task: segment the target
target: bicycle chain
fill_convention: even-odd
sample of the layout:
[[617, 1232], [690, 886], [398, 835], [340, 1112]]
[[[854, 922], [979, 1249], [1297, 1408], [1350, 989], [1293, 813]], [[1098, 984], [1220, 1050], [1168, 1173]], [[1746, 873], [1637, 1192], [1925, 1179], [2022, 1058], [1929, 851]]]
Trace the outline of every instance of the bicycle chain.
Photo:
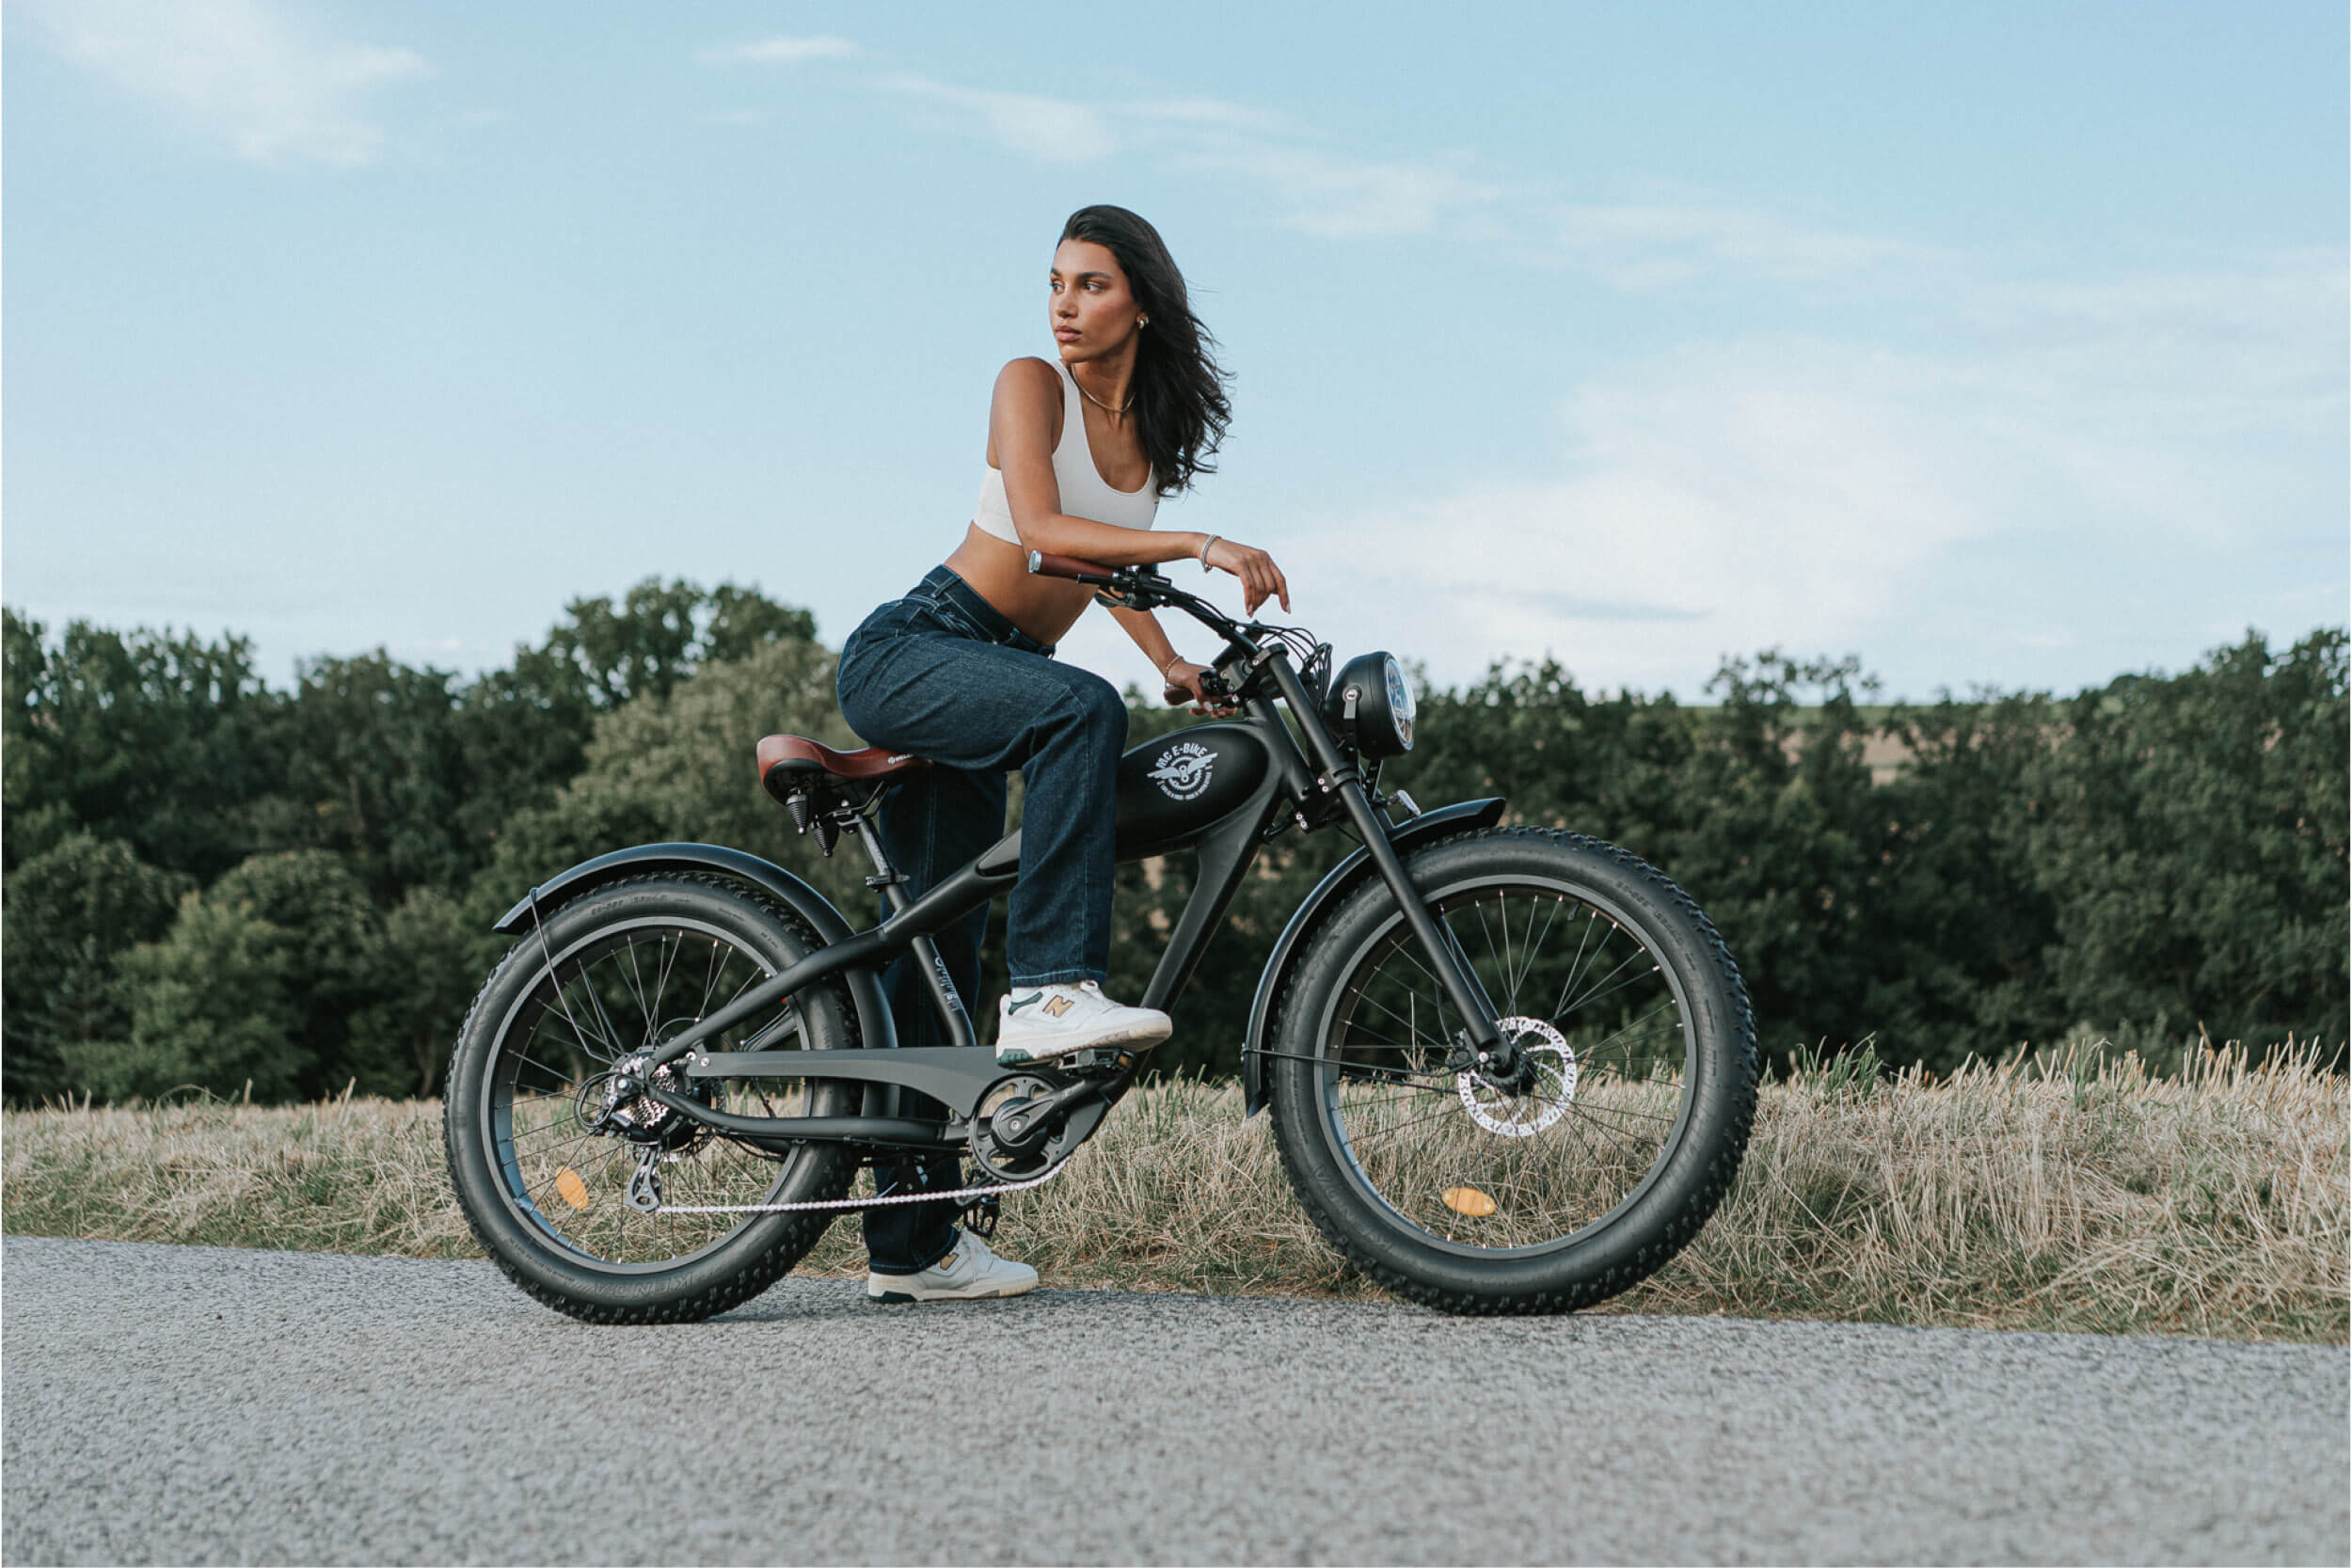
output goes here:
[[913, 1203], [968, 1200], [1033, 1189], [1056, 1179], [1068, 1165], [1067, 1160], [1040, 1176], [1020, 1181], [987, 1184], [946, 1192], [927, 1192], [833, 1200], [814, 1200], [777, 1204], [707, 1206], [662, 1205], [650, 1212], [683, 1214], [751, 1213], [849, 1210]]

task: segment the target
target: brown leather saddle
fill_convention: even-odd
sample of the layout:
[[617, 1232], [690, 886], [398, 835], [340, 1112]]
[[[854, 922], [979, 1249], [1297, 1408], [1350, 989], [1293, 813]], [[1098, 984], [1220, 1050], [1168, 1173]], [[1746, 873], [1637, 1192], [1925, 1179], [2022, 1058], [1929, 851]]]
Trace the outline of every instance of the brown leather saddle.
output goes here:
[[844, 752], [803, 736], [775, 734], [761, 738], [755, 749], [762, 788], [787, 808], [798, 830], [805, 833], [815, 824], [823, 851], [830, 855], [839, 824], [829, 814], [849, 805], [860, 809], [899, 775], [931, 765], [924, 758], [877, 746]]
[[875, 746], [844, 752], [802, 736], [773, 735], [760, 738], [756, 751], [760, 780], [767, 792], [780, 802], [831, 781], [851, 784], [878, 781], [910, 770], [930, 766], [925, 758]]

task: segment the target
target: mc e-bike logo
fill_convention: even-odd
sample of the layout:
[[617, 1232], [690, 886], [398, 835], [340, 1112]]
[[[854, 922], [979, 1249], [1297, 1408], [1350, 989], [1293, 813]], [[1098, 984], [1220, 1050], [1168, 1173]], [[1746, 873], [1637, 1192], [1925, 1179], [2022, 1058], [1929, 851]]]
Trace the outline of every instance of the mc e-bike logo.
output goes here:
[[1217, 754], [1200, 742], [1178, 742], [1161, 753], [1155, 766], [1148, 775], [1169, 799], [1184, 801], [1199, 798], [1209, 785]]

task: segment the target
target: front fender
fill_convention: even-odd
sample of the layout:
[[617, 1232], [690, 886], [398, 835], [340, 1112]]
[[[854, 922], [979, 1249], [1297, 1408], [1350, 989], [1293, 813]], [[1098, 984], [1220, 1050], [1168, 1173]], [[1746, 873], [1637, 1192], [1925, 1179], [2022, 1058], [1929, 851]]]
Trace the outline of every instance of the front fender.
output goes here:
[[[1344, 859], [1311, 892], [1286, 926], [1274, 947], [1255, 993], [1242, 1056], [1248, 1116], [1255, 1116], [1265, 1101], [1263, 1055], [1272, 1007], [1308, 934], [1316, 927], [1325, 911], [1374, 872], [1367, 850], [1360, 847]], [[1437, 838], [1495, 825], [1505, 808], [1505, 800], [1498, 797], [1461, 802], [1422, 814], [1392, 829], [1389, 839], [1401, 857]]]
[[[788, 870], [745, 851], [708, 844], [679, 842], [644, 845], [611, 852], [576, 865], [533, 889], [507, 911], [492, 927], [502, 935], [521, 936], [559, 907], [616, 881], [650, 872], [703, 872], [752, 883], [778, 899], [812, 927], [826, 946], [847, 939], [853, 933], [844, 918], [820, 893]], [[896, 1047], [897, 1039], [891, 1013], [874, 972], [854, 968], [843, 973], [858, 1017], [863, 1043], [869, 1047]]]

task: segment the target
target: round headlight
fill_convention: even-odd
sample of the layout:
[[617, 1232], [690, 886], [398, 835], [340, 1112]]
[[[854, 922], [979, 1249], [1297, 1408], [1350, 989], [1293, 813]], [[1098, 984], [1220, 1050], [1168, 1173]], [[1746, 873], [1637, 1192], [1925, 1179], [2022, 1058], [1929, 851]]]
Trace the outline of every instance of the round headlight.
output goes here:
[[1409, 750], [1414, 743], [1415, 698], [1404, 676], [1400, 666], [1393, 657], [1384, 655], [1385, 679], [1392, 722], [1401, 750]]
[[1359, 655], [1343, 667], [1330, 685], [1324, 713], [1335, 734], [1352, 741], [1360, 755], [1375, 760], [1397, 756], [1412, 748], [1416, 701], [1397, 661], [1384, 651]]

